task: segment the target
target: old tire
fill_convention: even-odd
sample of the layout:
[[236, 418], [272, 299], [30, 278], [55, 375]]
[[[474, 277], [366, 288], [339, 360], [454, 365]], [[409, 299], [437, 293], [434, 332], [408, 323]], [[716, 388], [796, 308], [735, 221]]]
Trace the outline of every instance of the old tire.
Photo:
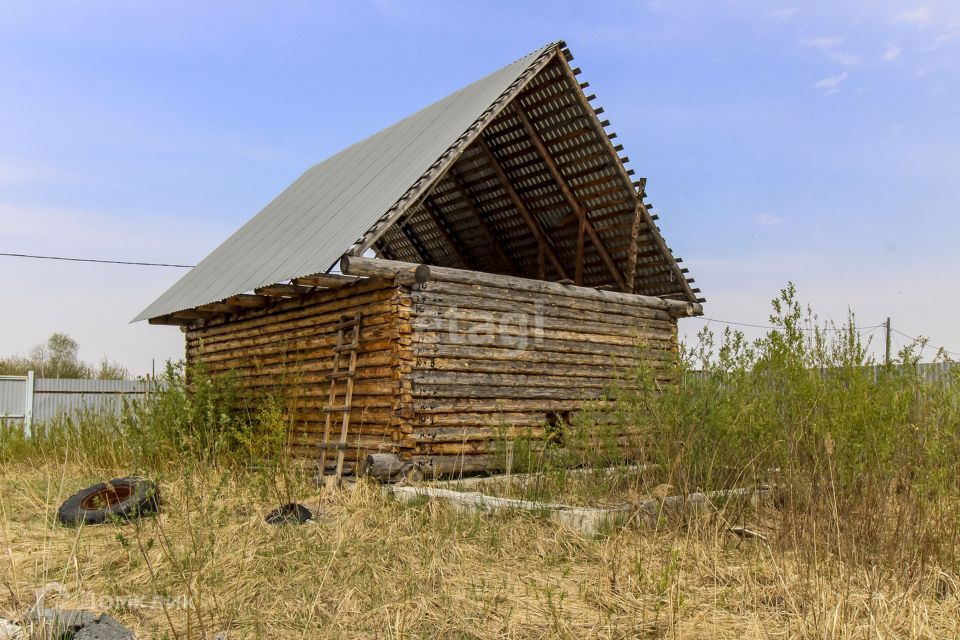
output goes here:
[[155, 513], [159, 508], [160, 501], [156, 484], [149, 480], [139, 477], [128, 477], [115, 479], [85, 488], [67, 499], [58, 510], [58, 520], [66, 526], [76, 526], [82, 524], [97, 524], [116, 518], [127, 520], [149, 513]]
[[265, 521], [269, 524], [273, 525], [294, 524], [304, 524], [312, 519], [313, 515], [311, 511], [304, 506], [298, 503], [289, 503], [281, 506], [267, 514]]

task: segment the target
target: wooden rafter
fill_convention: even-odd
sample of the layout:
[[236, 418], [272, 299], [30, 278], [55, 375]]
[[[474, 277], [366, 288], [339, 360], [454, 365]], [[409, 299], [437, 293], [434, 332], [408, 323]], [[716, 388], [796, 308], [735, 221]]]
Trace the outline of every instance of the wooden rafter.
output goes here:
[[231, 307], [244, 308], [257, 308], [265, 306], [271, 302], [269, 297], [250, 294], [238, 294], [227, 298], [223, 302]]
[[449, 175], [468, 211], [487, 237], [489, 242], [489, 246], [493, 249], [504, 268], [511, 273], [516, 274], [516, 269], [513, 263], [507, 256], [502, 246], [495, 229], [484, 217], [472, 200], [466, 184], [461, 173], [453, 166], [450, 171]]
[[311, 287], [306, 287], [293, 284], [275, 284], [255, 289], [254, 292], [257, 295], [271, 297], [300, 297], [312, 292], [314, 289]]
[[198, 308], [196, 309], [189, 309], [175, 312], [169, 315], [175, 318], [189, 320], [206, 320], [221, 315], [219, 312], [213, 311], [206, 311]]
[[404, 221], [398, 224], [399, 231], [406, 239], [418, 257], [417, 262], [424, 263], [433, 263], [432, 259], [427, 251], [418, 240], [415, 234], [411, 229], [406, 221]]
[[638, 205], [636, 209], [630, 235], [630, 243], [628, 249], [628, 261], [626, 273], [626, 283], [627, 291], [632, 292], [635, 286], [636, 269], [637, 265], [639, 244], [639, 235], [642, 222], [642, 213]]
[[201, 311], [208, 311], [216, 313], [232, 313], [236, 311], [236, 308], [225, 303], [216, 302], [218, 303], [211, 303], [200, 306], [196, 308]]
[[194, 320], [182, 318], [177, 318], [170, 314], [165, 315], [147, 319], [149, 325], [162, 325], [185, 326], [191, 323]]
[[472, 269], [472, 262], [466, 254], [462, 244], [453, 234], [448, 228], [442, 217], [428, 195], [423, 201], [422, 206], [433, 222], [436, 228], [440, 233], [456, 256], [461, 265], [467, 269]]
[[495, 173], [502, 187], [523, 219], [537, 240], [542, 243], [543, 250], [552, 265], [562, 279], [569, 279], [568, 274], [557, 256], [555, 248], [540, 224], [531, 214], [510, 181], [504, 170], [500, 165], [485, 139], [481, 136], [477, 140], [477, 144], [484, 154]]
[[[611, 156], [616, 156], [617, 153], [612, 142], [607, 135], [603, 123], [581, 89], [575, 73], [565, 61], [560, 61], [559, 67], [568, 80], [585, 112], [588, 116], [588, 120], [604, 143], [605, 151]], [[630, 173], [619, 160], [614, 164], [625, 185], [629, 186], [632, 192], [637, 194], [637, 205], [644, 222], [648, 227], [650, 235], [659, 247], [665, 259], [672, 260], [671, 253], [645, 205], [640, 194], [633, 190], [633, 181], [630, 177]], [[674, 265], [677, 280], [691, 301], [697, 301], [697, 297], [679, 270], [679, 265]]]
[[520, 120], [530, 140], [542, 158], [554, 180], [567, 202], [577, 215], [580, 221], [577, 246], [577, 266], [580, 273], [580, 278], [576, 279], [577, 284], [582, 284], [583, 232], [588, 235], [594, 248], [600, 256], [613, 278], [622, 290], [628, 291], [626, 283], [619, 269], [607, 250], [585, 211], [568, 185], [553, 157], [520, 104], [515, 102], [513, 106], [513, 112]]

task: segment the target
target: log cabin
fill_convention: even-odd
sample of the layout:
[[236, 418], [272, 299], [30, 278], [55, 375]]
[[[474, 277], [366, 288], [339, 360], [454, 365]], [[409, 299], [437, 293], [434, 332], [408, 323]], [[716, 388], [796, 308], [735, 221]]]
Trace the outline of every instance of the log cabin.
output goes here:
[[341, 473], [372, 452], [389, 452], [439, 474], [481, 472], [497, 467], [496, 440], [522, 432], [536, 439], [555, 423], [600, 397], [621, 369], [642, 364], [666, 373], [677, 356], [677, 319], [702, 313], [700, 293], [665, 242], [646, 198], [646, 179], [635, 179], [621, 150], [563, 41], [545, 46], [312, 167], [134, 319], [161, 325], [179, 325], [186, 334], [186, 363], [204, 365], [214, 376], [231, 372], [251, 404], [283, 395], [290, 425], [290, 451]]

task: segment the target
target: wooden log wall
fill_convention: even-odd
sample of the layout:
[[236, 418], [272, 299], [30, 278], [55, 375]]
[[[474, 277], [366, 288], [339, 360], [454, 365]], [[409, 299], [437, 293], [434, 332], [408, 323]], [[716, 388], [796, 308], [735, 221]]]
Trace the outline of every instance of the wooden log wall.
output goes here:
[[[292, 423], [290, 443], [294, 455], [318, 458], [330, 383], [326, 376], [332, 369], [337, 323], [343, 315], [362, 313], [358, 357], [346, 459], [354, 462], [375, 451], [398, 451], [402, 427], [412, 416], [409, 374], [412, 368], [410, 314], [411, 299], [394, 279], [369, 279], [341, 288], [318, 291], [301, 298], [280, 300], [268, 309], [251, 310], [214, 321], [192, 324], [187, 331], [187, 362], [205, 364], [213, 376], [233, 372], [249, 410], [254, 414], [268, 402], [277, 402]], [[334, 414], [332, 432], [339, 438], [340, 414]], [[348, 356], [344, 354], [340, 370], [346, 370]], [[341, 401], [344, 380], [338, 381]]]
[[583, 289], [570, 287], [568, 295], [559, 287], [519, 287], [507, 277], [498, 281], [485, 274], [433, 268], [430, 281], [409, 288], [413, 335], [412, 408], [415, 415], [400, 440], [410, 456], [430, 464], [436, 473], [476, 472], [497, 465], [497, 441], [520, 434], [543, 437], [547, 423], [598, 399], [626, 369], [650, 365], [659, 379], [669, 381], [670, 367], [677, 355], [677, 319], [671, 310], [639, 296], [583, 296]]

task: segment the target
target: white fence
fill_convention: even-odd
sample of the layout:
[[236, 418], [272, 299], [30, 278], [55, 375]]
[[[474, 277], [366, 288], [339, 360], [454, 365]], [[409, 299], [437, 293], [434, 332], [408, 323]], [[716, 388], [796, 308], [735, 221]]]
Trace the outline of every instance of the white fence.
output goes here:
[[12, 421], [22, 424], [26, 435], [30, 436], [33, 424], [50, 420], [62, 415], [75, 415], [82, 412], [108, 413], [119, 414], [124, 398], [140, 398], [151, 391], [150, 381], [73, 379], [35, 378], [32, 371], [25, 376], [0, 376], [0, 421]]

